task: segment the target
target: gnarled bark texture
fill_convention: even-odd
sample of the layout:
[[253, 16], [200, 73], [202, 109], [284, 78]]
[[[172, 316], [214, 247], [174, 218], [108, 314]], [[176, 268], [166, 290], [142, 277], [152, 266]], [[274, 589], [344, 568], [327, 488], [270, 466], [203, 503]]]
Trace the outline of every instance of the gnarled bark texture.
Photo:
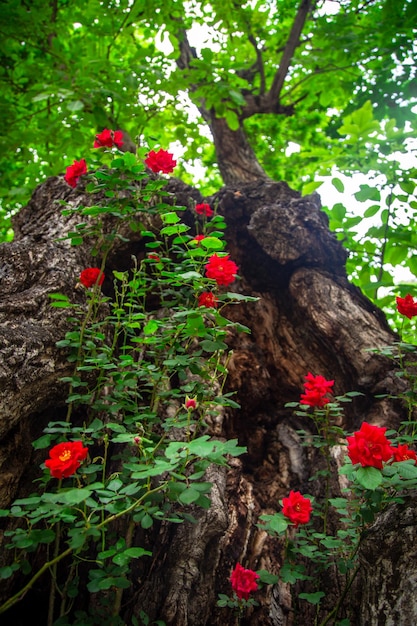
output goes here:
[[[259, 297], [258, 302], [230, 308], [227, 315], [253, 329], [251, 334], [230, 337], [233, 356], [229, 366], [228, 389], [235, 390], [242, 409], [230, 412], [212, 428], [217, 436], [236, 437], [249, 451], [227, 469], [211, 469], [212, 507], [207, 511], [192, 511], [199, 521], [195, 524], [170, 525], [166, 523], [134, 538], [138, 545], [152, 547], [152, 563], [138, 561], [131, 588], [124, 592], [120, 617], [128, 624], [142, 610], [153, 620], [164, 620], [168, 626], [232, 626], [237, 622], [229, 610], [216, 607], [217, 593], [230, 594], [229, 575], [238, 560], [246, 567], [278, 573], [282, 562], [282, 544], [256, 526], [260, 515], [279, 510], [279, 501], [291, 488], [323, 496], [321, 481], [307, 482], [321, 464], [317, 451], [301, 446], [297, 429], [312, 429], [283, 405], [298, 400], [307, 371], [335, 379], [335, 394], [355, 389], [364, 395], [347, 407], [343, 427], [355, 430], [363, 420], [396, 428], [402, 417], [401, 404], [375, 396], [387, 392], [395, 396], [402, 382], [395, 374], [393, 362], [371, 351], [395, 340], [383, 316], [345, 277], [346, 252], [330, 231], [317, 194], [303, 198], [284, 183], [260, 180], [223, 188], [213, 199], [228, 223], [227, 238], [231, 257], [240, 267], [241, 280], [235, 283], [234, 290]], [[67, 312], [49, 307], [48, 293], [61, 292], [82, 303], [85, 294], [75, 286], [81, 269], [93, 263], [87, 245], [73, 248], [59, 239], [79, 221], [74, 215], [63, 218], [57, 200], [87, 204], [90, 200], [83, 192], [69, 189], [61, 178], [53, 178], [37, 188], [29, 205], [14, 218], [15, 242], [0, 246], [1, 287], [0, 298], [0, 507], [6, 507], [14, 497], [27, 494], [43, 457], [31, 450], [31, 443], [50, 419], [65, 415], [66, 387], [58, 380], [72, 371], [63, 354], [55, 345], [67, 331]], [[378, 521], [361, 553], [365, 573], [349, 599], [349, 612], [340, 612], [339, 618], [349, 615], [355, 624], [411, 624], [417, 620], [417, 609], [411, 601], [410, 618], [397, 618], [412, 590], [406, 578], [417, 571], [407, 555], [414, 547], [416, 532], [412, 505], [401, 515], [406, 533], [395, 533], [395, 509]], [[293, 595], [286, 584], [265, 587], [259, 594], [259, 602], [241, 622], [257, 626], [314, 624], [315, 608]], [[26, 625], [28, 611], [38, 611], [37, 624], [45, 623], [46, 604], [45, 585], [41, 579], [27, 598], [3, 616], [2, 624]], [[141, 259], [145, 249], [139, 233], [125, 232], [128, 242], [119, 242], [108, 258], [107, 272], [129, 268], [132, 254]], [[197, 191], [173, 179], [168, 187], [174, 202], [188, 207], [184, 219], [193, 224], [191, 206], [202, 198]], [[341, 583], [336, 576], [328, 576], [323, 615], [338, 600]], [[3, 584], [0, 594], [8, 597], [10, 584]], [[383, 588], [387, 600], [383, 602], [375, 590]], [[85, 607], [95, 599], [84, 597]]]

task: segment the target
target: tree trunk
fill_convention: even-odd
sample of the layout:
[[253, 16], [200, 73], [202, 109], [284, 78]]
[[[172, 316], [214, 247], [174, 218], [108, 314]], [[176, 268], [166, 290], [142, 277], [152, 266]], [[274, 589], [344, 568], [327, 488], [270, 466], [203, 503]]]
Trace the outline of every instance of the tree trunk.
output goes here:
[[225, 184], [230, 185], [242, 184], [264, 180], [268, 180], [268, 177], [259, 163], [242, 127], [240, 127], [236, 130], [231, 130], [224, 118], [216, 118], [214, 115], [208, 116], [206, 111], [205, 117], [208, 122], [213, 138], [214, 143], [216, 150], [217, 161], [220, 172]]
[[[317, 451], [302, 446], [297, 430], [311, 431], [311, 425], [294, 416], [285, 402], [298, 401], [306, 373], [309, 371], [335, 380], [335, 394], [354, 390], [364, 395], [347, 407], [342, 426], [352, 431], [364, 420], [396, 428], [403, 417], [401, 406], [388, 398], [376, 398], [385, 392], [394, 396], [403, 382], [395, 374], [393, 362], [371, 351], [394, 342], [383, 314], [348, 282], [345, 271], [346, 252], [330, 231], [317, 194], [303, 198], [286, 185], [254, 175], [243, 185], [241, 174], [211, 199], [227, 221], [228, 248], [242, 278], [235, 284], [236, 291], [259, 297], [257, 302], [229, 308], [227, 315], [252, 329], [251, 335], [238, 335], [229, 339], [234, 354], [229, 364], [228, 390], [236, 390], [241, 409], [228, 412], [222, 421], [212, 425], [213, 435], [237, 438], [249, 451], [242, 458], [231, 461], [231, 468], [211, 468], [208, 478], [213, 483], [211, 509], [192, 511], [199, 522], [179, 525], [164, 523], [148, 532], [135, 530], [134, 544], [151, 547], [153, 555], [151, 562], [137, 559], [130, 589], [125, 589], [120, 618], [129, 625], [142, 609], [153, 620], [163, 620], [168, 626], [235, 626], [236, 619], [229, 609], [215, 607], [218, 593], [230, 594], [229, 574], [236, 563], [278, 574], [282, 562], [282, 543], [256, 526], [260, 515], [280, 510], [279, 500], [291, 489], [324, 495], [321, 481], [307, 482], [321, 464]], [[81, 269], [93, 263], [86, 246], [73, 247], [59, 240], [71, 228], [78, 217], [63, 218], [56, 200], [87, 204], [91, 199], [80, 192], [69, 189], [61, 178], [53, 178], [37, 188], [30, 203], [14, 218], [15, 242], [0, 246], [2, 289], [0, 298], [0, 507], [7, 507], [13, 498], [28, 494], [43, 456], [31, 450], [31, 442], [50, 420], [65, 415], [66, 387], [57, 379], [69, 373], [69, 366], [55, 342], [62, 339], [67, 328], [67, 311], [48, 306], [48, 292], [65, 293], [82, 303], [84, 295], [75, 286]], [[386, 532], [385, 526], [376, 544], [368, 539], [362, 557], [367, 573], [348, 600], [349, 610], [337, 616], [353, 616], [354, 624], [414, 624], [417, 610], [413, 604], [411, 621], [396, 622], [398, 602], [392, 607], [382, 604], [373, 586], [376, 583], [369, 573]], [[241, 623], [257, 626], [315, 624], [315, 607], [297, 599], [285, 584], [267, 586], [258, 594], [259, 606], [252, 608]], [[30, 593], [2, 618], [2, 625], [26, 626], [28, 612], [37, 613], [37, 624], [46, 623], [45, 583], [41, 579]], [[131, 267], [131, 254], [140, 259], [145, 253], [139, 233], [123, 233], [130, 241], [120, 242], [109, 257], [107, 271]], [[387, 595], [395, 577], [396, 589], [402, 589], [404, 569], [397, 569], [385, 577], [391, 552], [379, 560], [374, 573], [380, 589], [383, 578]], [[168, 186], [176, 204], [189, 207], [201, 199], [197, 191], [173, 179]], [[402, 554], [401, 567], [415, 576], [415, 567], [405, 552], [415, 542], [415, 525], [409, 525], [406, 537], [395, 536], [395, 550]], [[334, 605], [339, 582], [336, 577], [328, 580], [323, 611]], [[87, 596], [77, 599], [84, 609], [97, 600]], [[6, 598], [12, 591], [8, 580], [0, 592]], [[191, 224], [194, 221], [189, 210], [183, 219]], [[388, 621], [377, 621], [382, 610]], [[4, 549], [0, 561], [8, 558]]]

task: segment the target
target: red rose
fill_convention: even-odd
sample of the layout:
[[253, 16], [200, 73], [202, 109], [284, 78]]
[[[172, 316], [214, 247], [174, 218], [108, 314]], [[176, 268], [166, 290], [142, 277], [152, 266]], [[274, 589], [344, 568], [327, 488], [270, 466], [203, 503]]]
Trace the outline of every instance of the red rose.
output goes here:
[[108, 129], [104, 129], [101, 133], [97, 134], [95, 140], [93, 148], [109, 147], [110, 148], [114, 146], [121, 148], [123, 144], [123, 134], [121, 130], [113, 131]]
[[74, 160], [73, 165], [67, 167], [65, 176], [64, 177], [65, 181], [72, 187], [75, 188], [77, 184], [79, 178], [83, 175], [87, 173], [87, 167], [85, 159], [82, 159], [79, 161]]
[[282, 513], [294, 523], [296, 528], [297, 528], [299, 524], [305, 524], [309, 522], [312, 509], [311, 501], [299, 492], [290, 491], [289, 496], [282, 499], [283, 507]]
[[249, 599], [249, 595], [252, 591], [256, 591], [258, 589], [257, 580], [259, 576], [255, 571], [244, 568], [238, 563], [232, 573], [230, 579], [232, 587], [239, 599]]
[[187, 395], [186, 400], [184, 405], [187, 410], [195, 410], [197, 407], [197, 402], [196, 398], [189, 398]]
[[206, 216], [207, 217], [212, 217], [214, 214], [214, 212], [210, 205], [206, 203], [201, 203], [196, 205], [195, 209], [197, 214]]
[[198, 306], [203, 306], [209, 308], [217, 307], [218, 300], [215, 295], [211, 292], [205, 292], [201, 293], [198, 299]]
[[147, 256], [149, 260], [151, 260], [160, 264], [161, 260], [158, 254], [154, 253], [149, 253]]
[[417, 457], [416, 452], [412, 450], [405, 444], [404, 445], [400, 445], [396, 448], [391, 448], [394, 458], [393, 460], [396, 462], [399, 462], [407, 460], [412, 459], [417, 463]]
[[238, 270], [238, 266], [234, 262], [229, 259], [229, 255], [219, 257], [216, 253], [210, 257], [208, 262], [205, 267], [207, 277], [215, 280], [218, 285], [228, 285], [234, 282]]
[[77, 441], [73, 442], [65, 442], [58, 444], [52, 448], [49, 452], [50, 459], [46, 460], [45, 464], [49, 469], [52, 476], [59, 479], [66, 478], [74, 474], [80, 465], [80, 462], [86, 458], [88, 452], [88, 448], [84, 447], [81, 441]]
[[171, 173], [174, 169], [177, 163], [177, 161], [173, 159], [173, 155], [170, 153], [162, 149], [157, 152], [151, 150], [145, 160], [145, 164], [155, 173], [162, 172], [166, 174]]
[[301, 395], [300, 403], [315, 407], [322, 407], [330, 401], [329, 398], [325, 397], [327, 393], [331, 393], [331, 389], [334, 384], [334, 380], [327, 380], [322, 376], [319, 375], [315, 376], [309, 372], [305, 377], [305, 381], [304, 385], [305, 389], [305, 393]]
[[391, 447], [391, 442], [386, 438], [385, 434], [386, 428], [372, 425], [366, 422], [363, 422], [359, 431], [354, 432], [353, 436], [347, 437], [348, 447], [347, 453], [353, 464], [359, 463], [364, 467], [371, 466], [382, 470], [383, 462], [387, 461], [392, 457], [393, 451]]
[[204, 238], [205, 240], [205, 235], [196, 235], [193, 239], [191, 243], [196, 243], [198, 245]]
[[103, 282], [105, 277], [103, 273], [99, 268], [86, 268], [81, 272], [80, 277], [80, 281], [85, 287], [89, 288], [97, 284], [101, 286]]
[[397, 309], [400, 314], [404, 315], [410, 319], [417, 314], [417, 302], [414, 301], [413, 297], [409, 294], [407, 294], [404, 299], [398, 296], [396, 298], [397, 305]]

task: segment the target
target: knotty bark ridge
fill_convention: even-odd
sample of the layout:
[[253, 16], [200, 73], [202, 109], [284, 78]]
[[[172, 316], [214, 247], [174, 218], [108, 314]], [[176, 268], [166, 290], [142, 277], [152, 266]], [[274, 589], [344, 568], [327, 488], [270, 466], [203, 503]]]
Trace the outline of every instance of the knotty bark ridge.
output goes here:
[[[133, 543], [153, 550], [152, 563], [140, 558], [133, 568], [132, 587], [123, 594], [121, 616], [126, 624], [143, 609], [152, 620], [160, 619], [173, 626], [233, 626], [236, 619], [229, 610], [216, 607], [217, 593], [231, 594], [229, 575], [238, 560], [246, 567], [278, 573], [282, 562], [282, 542], [270, 537], [256, 525], [261, 514], [280, 510], [279, 501], [291, 489], [323, 496], [321, 481], [308, 482], [321, 463], [315, 450], [301, 446], [297, 429], [313, 429], [284, 406], [287, 401], [298, 400], [307, 371], [334, 379], [336, 395], [353, 389], [365, 394], [347, 407], [342, 426], [348, 430], [357, 429], [363, 420], [396, 428], [403, 417], [401, 403], [375, 395], [400, 392], [404, 383], [396, 376], [392, 361], [371, 351], [392, 343], [395, 338], [381, 312], [348, 282], [345, 270], [346, 252], [330, 231], [317, 194], [303, 198], [284, 183], [262, 180], [225, 187], [209, 200], [226, 219], [228, 251], [239, 267], [240, 278], [232, 289], [258, 297], [258, 302], [229, 307], [225, 315], [251, 328], [251, 335], [233, 335], [228, 339], [233, 352], [229, 367], [228, 390], [236, 390], [241, 409], [230, 411], [211, 428], [215, 436], [236, 437], [249, 451], [239, 459], [232, 459], [230, 469], [212, 468], [209, 478], [213, 484], [211, 510], [192, 510], [198, 521], [177, 526], [165, 523], [148, 531], [137, 531]], [[55, 343], [68, 331], [67, 311], [50, 307], [48, 293], [59, 292], [82, 304], [86, 296], [76, 287], [80, 270], [99, 261], [91, 258], [89, 242], [73, 248], [62, 238], [80, 219], [74, 215], [63, 217], [57, 200], [86, 205], [94, 200], [80, 189], [71, 190], [59, 176], [40, 184], [28, 205], [14, 218], [15, 242], [0, 245], [1, 288], [0, 307], [0, 508], [6, 508], [14, 498], [29, 494], [45, 451], [34, 452], [30, 445], [49, 421], [65, 416], [66, 387], [58, 379], [73, 372]], [[315, 608], [292, 595], [288, 585], [278, 584], [258, 592], [259, 606], [252, 609], [242, 623], [257, 626], [313, 624]], [[379, 624], [391, 610], [372, 593], [369, 573], [380, 545], [367, 544], [361, 556], [366, 573], [349, 599], [354, 624]], [[140, 259], [146, 252], [141, 236], [126, 229], [127, 242], [118, 242], [108, 258], [105, 274], [131, 267], [131, 254]], [[3, 617], [2, 624], [24, 625], [29, 606], [38, 611], [40, 624], [46, 609], [45, 582], [40, 580], [28, 597]], [[182, 219], [193, 226], [193, 205], [203, 199], [198, 191], [173, 178], [168, 184], [173, 204], [187, 206]], [[409, 523], [405, 543], [398, 535], [396, 549], [405, 564], [408, 549], [415, 537], [415, 522]], [[323, 609], [332, 608], [341, 582], [335, 577], [328, 580]], [[396, 570], [389, 580], [390, 589], [395, 585], [398, 599], [411, 563], [406, 570]], [[378, 561], [378, 576], [383, 577], [391, 554], [388, 549], [387, 560]], [[80, 597], [84, 609], [98, 598]], [[4, 598], [11, 592], [9, 580], [0, 591]], [[3, 544], [0, 548], [0, 564], [8, 556]], [[103, 284], [104, 293], [111, 294], [110, 279]], [[334, 470], [340, 460], [335, 453]], [[340, 487], [335, 478], [334, 494]]]

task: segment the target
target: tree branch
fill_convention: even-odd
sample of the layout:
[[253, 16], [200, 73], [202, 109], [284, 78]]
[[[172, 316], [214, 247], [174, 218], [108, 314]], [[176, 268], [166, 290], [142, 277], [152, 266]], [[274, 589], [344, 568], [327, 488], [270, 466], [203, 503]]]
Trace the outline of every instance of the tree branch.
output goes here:
[[314, 0], [301, 0], [293, 25], [282, 56], [281, 61], [268, 94], [271, 102], [278, 101], [281, 93], [282, 88], [290, 66], [295, 50], [299, 44], [300, 36], [308, 15], [314, 4]]
[[249, 42], [251, 43], [255, 50], [257, 59], [257, 67], [259, 72], [260, 78], [260, 93], [262, 96], [265, 92], [265, 77], [263, 60], [261, 51], [258, 47], [254, 37], [251, 33], [248, 38]]

